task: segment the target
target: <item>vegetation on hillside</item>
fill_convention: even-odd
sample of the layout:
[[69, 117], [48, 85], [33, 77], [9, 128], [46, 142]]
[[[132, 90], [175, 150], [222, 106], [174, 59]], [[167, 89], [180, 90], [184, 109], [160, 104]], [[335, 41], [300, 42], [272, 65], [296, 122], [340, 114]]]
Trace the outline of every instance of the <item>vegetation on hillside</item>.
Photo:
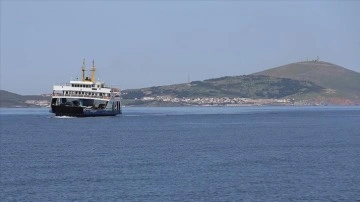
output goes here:
[[252, 75], [263, 75], [275, 77], [280, 78], [288, 78], [298, 80], [305, 80], [310, 81], [326, 89], [322, 95], [325, 96], [335, 96], [342, 97], [350, 99], [355, 99], [360, 100], [360, 73], [347, 69], [337, 65], [326, 62], [318, 61], [308, 61], [304, 62], [293, 63], [259, 72]]
[[28, 100], [40, 100], [49, 99], [42, 96], [38, 95], [21, 95], [13, 93], [8, 91], [2, 90], [0, 90], [0, 107], [39, 107], [33, 104], [27, 103], [25, 102]]
[[187, 97], [191, 98], [198, 97], [233, 97], [256, 98], [281, 98], [292, 95], [301, 93], [320, 92], [323, 88], [311, 82], [305, 81], [300, 81], [284, 78], [280, 78], [258, 75], [247, 75], [243, 76], [224, 77], [200, 81], [194, 81], [187, 84], [183, 84], [164, 86], [153, 87], [140, 89], [128, 90], [123, 91], [123, 99], [139, 99], [143, 97], [167, 96], [176, 97]]

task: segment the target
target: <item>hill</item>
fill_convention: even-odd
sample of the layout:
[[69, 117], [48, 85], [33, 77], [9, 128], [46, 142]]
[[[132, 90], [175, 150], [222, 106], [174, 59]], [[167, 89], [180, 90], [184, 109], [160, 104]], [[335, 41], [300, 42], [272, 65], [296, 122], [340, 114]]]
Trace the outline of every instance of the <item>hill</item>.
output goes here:
[[3, 107], [20, 106], [24, 107], [29, 106], [25, 104], [25, 100], [24, 100], [23, 96], [13, 93], [4, 90], [0, 90], [0, 107]]
[[49, 101], [49, 99], [50, 98], [39, 95], [21, 95], [13, 93], [8, 91], [2, 90], [0, 90], [0, 107], [37, 107], [45, 105], [47, 105]]
[[323, 89], [323, 88], [309, 81], [301, 81], [285, 78], [278, 78], [260, 75], [246, 75], [242, 76], [231, 76], [205, 80], [203, 81], [196, 81], [186, 84], [181, 84], [165, 86], [160, 86], [147, 88], [127, 90], [123, 90], [123, 98], [126, 100], [136, 100], [137, 104], [145, 103], [138, 100], [146, 98], [150, 99], [156, 97], [181, 98], [191, 98], [206, 97], [219, 98], [223, 97], [236, 98], [268, 99], [278, 99], [301, 93], [320, 93]]
[[136, 89], [132, 89], [123, 91], [123, 98], [128, 101], [138, 104], [149, 103], [143, 99], [150, 100], [155, 97], [174, 97], [179, 98], [184, 97], [188, 98], [203, 97], [228, 97], [233, 98], [235, 97], [257, 99], [288, 99], [295, 100], [299, 104], [313, 104], [352, 105], [360, 105], [360, 73], [345, 68], [331, 63], [320, 61], [307, 61], [303, 62], [293, 63], [273, 68], [260, 72], [249, 75], [224, 77], [200, 81], [196, 81], [186, 84], [182, 84]]
[[301, 62], [293, 63], [259, 72], [252, 75], [262, 75], [274, 77], [279, 78], [286, 78], [298, 80], [303, 80], [310, 81], [326, 89], [321, 95], [322, 96], [327, 97], [340, 98], [360, 101], [360, 73], [353, 71], [337, 65], [326, 62], [320, 61], [307, 61], [305, 62]]

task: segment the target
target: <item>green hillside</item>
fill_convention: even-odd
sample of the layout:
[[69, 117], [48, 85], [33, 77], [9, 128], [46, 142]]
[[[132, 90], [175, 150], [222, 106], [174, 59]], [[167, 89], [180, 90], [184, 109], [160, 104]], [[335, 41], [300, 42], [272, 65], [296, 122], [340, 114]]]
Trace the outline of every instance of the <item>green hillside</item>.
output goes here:
[[318, 61], [309, 61], [303, 62], [293, 63], [259, 72], [252, 75], [263, 75], [275, 77], [280, 78], [288, 78], [298, 80], [305, 80], [310, 81], [326, 89], [323, 93], [324, 96], [337, 96], [351, 99], [360, 100], [360, 73], [353, 71], [337, 65], [326, 62]]
[[257, 75], [247, 75], [243, 76], [224, 77], [200, 81], [195, 81], [188, 84], [181, 84], [165, 86], [160, 86], [147, 88], [128, 90], [123, 91], [123, 99], [138, 99], [149, 96], [153, 97], [157, 96], [186, 97], [192, 98], [197, 97], [233, 97], [256, 98], [280, 98], [300, 93], [316, 93], [323, 90], [321, 87], [311, 82], [294, 80], [285, 78], [279, 78]]
[[25, 100], [23, 97], [23, 96], [13, 93], [4, 90], [0, 90], [0, 107], [14, 107], [16, 106], [27, 107], [26, 103], [25, 105]]
[[26, 103], [27, 100], [45, 100], [49, 98], [44, 98], [43, 96], [37, 95], [21, 95], [13, 93], [8, 91], [2, 90], [0, 90], [0, 107], [38, 107], [38, 106], [34, 104]]

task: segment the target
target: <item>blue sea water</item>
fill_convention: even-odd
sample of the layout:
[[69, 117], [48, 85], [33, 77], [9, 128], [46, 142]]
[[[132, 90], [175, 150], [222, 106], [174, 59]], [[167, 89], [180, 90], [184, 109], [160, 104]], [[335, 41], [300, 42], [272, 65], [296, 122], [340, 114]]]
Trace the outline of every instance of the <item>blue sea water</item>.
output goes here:
[[0, 109], [1, 155], [0, 163], [1, 201], [360, 201], [360, 107], [184, 107], [182, 108], [124, 108], [123, 115], [114, 117], [74, 118], [61, 117], [57, 119], [45, 109]]

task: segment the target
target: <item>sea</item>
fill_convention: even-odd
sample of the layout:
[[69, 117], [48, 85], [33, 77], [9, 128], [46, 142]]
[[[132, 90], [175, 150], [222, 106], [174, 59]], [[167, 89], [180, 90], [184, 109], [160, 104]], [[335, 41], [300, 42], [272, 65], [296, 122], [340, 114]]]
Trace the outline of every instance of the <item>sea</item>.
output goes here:
[[53, 117], [48, 108], [32, 109], [0, 109], [1, 154], [0, 165], [0, 201], [178, 201], [360, 201], [360, 107], [334, 107], [330, 106], [298, 107], [286, 107], [124, 107], [122, 115], [113, 117], [74, 118], [66, 117]]

